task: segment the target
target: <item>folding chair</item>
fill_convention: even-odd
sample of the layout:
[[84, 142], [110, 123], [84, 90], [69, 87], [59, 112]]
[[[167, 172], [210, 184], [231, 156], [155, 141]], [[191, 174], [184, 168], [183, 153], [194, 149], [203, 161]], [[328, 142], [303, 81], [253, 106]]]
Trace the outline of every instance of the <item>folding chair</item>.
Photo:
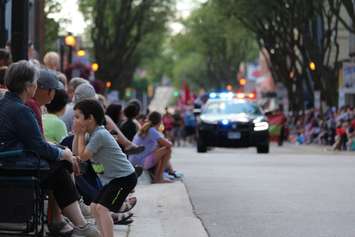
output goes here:
[[40, 177], [48, 172], [49, 168], [45, 161], [41, 160], [34, 153], [18, 150], [14, 151], [0, 152], [0, 223], [0, 234], [28, 236], [44, 236], [44, 224], [45, 220], [44, 207], [45, 192], [41, 187], [41, 182]]

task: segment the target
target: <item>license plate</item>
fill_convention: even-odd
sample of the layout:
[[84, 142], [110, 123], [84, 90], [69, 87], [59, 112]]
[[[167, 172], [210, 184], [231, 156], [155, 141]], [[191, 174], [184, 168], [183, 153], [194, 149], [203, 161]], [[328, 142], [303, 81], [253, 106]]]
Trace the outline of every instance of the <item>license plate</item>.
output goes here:
[[228, 139], [240, 139], [241, 137], [241, 136], [240, 132], [229, 132], [228, 135]]

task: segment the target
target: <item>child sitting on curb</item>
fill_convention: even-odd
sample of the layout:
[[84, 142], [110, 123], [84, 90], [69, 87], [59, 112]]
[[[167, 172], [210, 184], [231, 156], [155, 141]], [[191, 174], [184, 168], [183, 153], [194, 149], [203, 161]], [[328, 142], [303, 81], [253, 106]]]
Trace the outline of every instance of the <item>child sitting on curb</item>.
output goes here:
[[144, 152], [135, 155], [131, 155], [129, 158], [133, 165], [137, 165], [142, 167], [146, 170], [150, 169], [155, 168], [155, 173], [153, 179], [153, 183], [170, 183], [171, 181], [163, 178], [163, 173], [165, 169], [171, 167], [169, 162], [171, 155], [171, 151], [172, 143], [164, 137], [162, 133], [158, 130], [161, 124], [162, 117], [160, 113], [153, 111], [148, 115], [148, 120], [142, 127], [138, 133], [134, 136], [133, 143], [135, 144], [144, 146], [145, 148]]
[[[136, 185], [137, 181], [134, 168], [127, 159], [125, 154], [124, 154], [111, 134], [105, 129], [103, 125], [105, 118], [104, 112], [100, 104], [94, 100], [83, 100], [74, 106], [75, 113], [74, 122], [74, 133], [73, 150], [75, 154], [79, 155], [80, 159], [85, 161], [91, 159], [103, 165], [104, 169], [104, 173], [100, 177], [104, 187], [100, 190], [98, 195], [91, 205], [92, 214], [95, 218], [103, 237], [113, 237], [113, 223], [110, 212], [118, 212], [129, 193], [133, 190]], [[88, 133], [90, 136], [87, 144], [84, 136]]]

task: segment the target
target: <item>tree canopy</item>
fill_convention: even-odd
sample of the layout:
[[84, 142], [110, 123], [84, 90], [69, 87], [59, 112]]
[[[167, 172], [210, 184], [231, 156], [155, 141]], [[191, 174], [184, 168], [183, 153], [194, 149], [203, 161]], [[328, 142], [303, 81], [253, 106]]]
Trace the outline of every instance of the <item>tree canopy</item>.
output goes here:
[[[112, 81], [112, 86], [122, 92], [130, 85], [133, 79], [135, 70], [142, 61], [145, 55], [151, 54], [158, 45], [166, 29], [166, 23], [170, 15], [173, 4], [172, 0], [143, 0], [139, 1], [133, 0], [79, 0], [80, 7], [86, 18], [92, 20], [91, 29], [91, 36], [93, 44], [95, 57], [100, 66], [96, 76], [100, 79], [108, 81]], [[144, 45], [152, 47], [142, 47]]]

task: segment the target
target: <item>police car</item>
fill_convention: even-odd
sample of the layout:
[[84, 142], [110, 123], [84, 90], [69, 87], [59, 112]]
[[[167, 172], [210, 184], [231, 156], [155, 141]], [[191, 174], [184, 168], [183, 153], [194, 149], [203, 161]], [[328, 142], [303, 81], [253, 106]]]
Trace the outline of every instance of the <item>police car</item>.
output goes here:
[[209, 98], [206, 103], [196, 114], [199, 114], [197, 129], [197, 152], [207, 152], [207, 147], [256, 147], [258, 153], [269, 153], [269, 133], [268, 131], [269, 125], [266, 118], [258, 105], [254, 102], [255, 94], [251, 93], [247, 94], [243, 93], [230, 93], [210, 93]]

